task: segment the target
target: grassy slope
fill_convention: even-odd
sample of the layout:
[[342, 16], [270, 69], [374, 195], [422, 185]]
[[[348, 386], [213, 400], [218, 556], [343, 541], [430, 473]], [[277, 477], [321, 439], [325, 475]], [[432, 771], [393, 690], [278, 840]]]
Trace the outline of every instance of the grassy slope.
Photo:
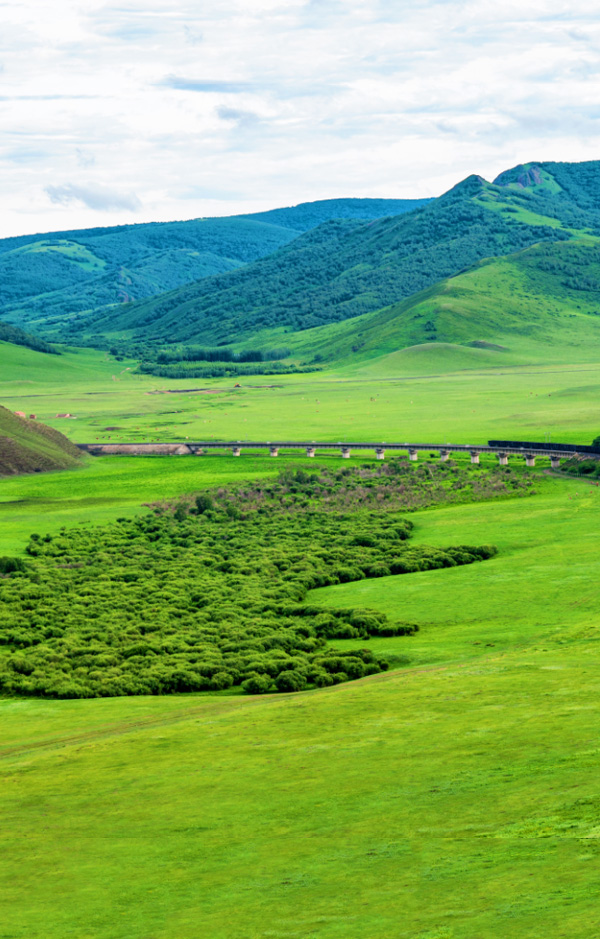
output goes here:
[[22, 418], [0, 405], [0, 476], [8, 476], [25, 473], [44, 472], [76, 467], [80, 459], [80, 453], [72, 443], [58, 431], [37, 421]]
[[[4, 931], [12, 937], [90, 936], [94, 939], [184, 939], [202, 934], [221, 939], [277, 937], [439, 939], [534, 939], [559, 935], [589, 939], [597, 935], [598, 751], [592, 729], [598, 718], [597, 644], [598, 596], [586, 586], [597, 579], [596, 524], [600, 490], [569, 481], [542, 481], [540, 495], [524, 502], [458, 507], [416, 514], [419, 537], [428, 542], [497, 537], [502, 555], [476, 569], [480, 580], [467, 606], [459, 569], [379, 581], [380, 601], [403, 606], [406, 594], [424, 625], [419, 655], [435, 658], [439, 647], [450, 664], [400, 671], [325, 691], [274, 699], [181, 698], [66, 702], [1, 702], [4, 747], [2, 843]], [[550, 584], [553, 591], [546, 604], [536, 596]], [[532, 571], [533, 582], [524, 582], [523, 569]], [[483, 637], [496, 646], [475, 646]]]
[[[543, 244], [506, 257], [483, 261], [472, 269], [440, 283], [398, 304], [345, 322], [284, 337], [294, 356], [318, 356], [323, 362], [342, 362], [350, 366], [370, 360], [378, 372], [403, 371], [397, 352], [425, 344], [445, 344], [445, 361], [439, 364], [445, 369], [572, 361], [596, 360], [600, 346], [600, 250], [597, 244], [578, 240], [549, 245]], [[394, 353], [393, 363], [380, 357]]]

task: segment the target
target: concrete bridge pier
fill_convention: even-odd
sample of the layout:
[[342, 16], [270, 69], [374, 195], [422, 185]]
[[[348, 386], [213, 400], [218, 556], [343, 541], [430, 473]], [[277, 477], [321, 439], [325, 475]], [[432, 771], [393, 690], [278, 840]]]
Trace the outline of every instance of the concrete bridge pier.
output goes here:
[[235, 445], [232, 449], [232, 455], [235, 457], [239, 457], [241, 454], [241, 448]]
[[350, 458], [351, 453], [351, 449], [349, 447], [343, 446], [341, 452], [342, 458]]
[[503, 452], [499, 452], [498, 454], [499, 462], [500, 466], [504, 466], [508, 465], [508, 456], [507, 454]]
[[315, 456], [315, 447], [310, 446], [306, 446], [306, 456], [312, 458], [316, 457]]
[[410, 448], [409, 449], [408, 451], [409, 455], [409, 460], [412, 461], [417, 461], [418, 459], [418, 450]]
[[551, 459], [551, 468], [554, 469], [559, 469], [560, 467], [560, 457], [556, 456], [551, 456], [550, 461]]
[[272, 457], [276, 457], [278, 456], [279, 448], [275, 446], [270, 446], [269, 451], [270, 449], [270, 456]]
[[479, 464], [480, 462], [480, 456], [479, 451], [471, 450], [470, 453], [471, 463], [474, 464]]
[[529, 467], [535, 467], [535, 455], [531, 454], [526, 454], [525, 458], [526, 460], [526, 466]]
[[443, 462], [447, 462], [449, 459], [450, 455], [450, 451], [448, 450], [442, 449], [444, 450], [440, 450], [440, 461]]
[[376, 451], [376, 458], [379, 460], [384, 460], [385, 458], [385, 449], [381, 447], [377, 447], [375, 453]]

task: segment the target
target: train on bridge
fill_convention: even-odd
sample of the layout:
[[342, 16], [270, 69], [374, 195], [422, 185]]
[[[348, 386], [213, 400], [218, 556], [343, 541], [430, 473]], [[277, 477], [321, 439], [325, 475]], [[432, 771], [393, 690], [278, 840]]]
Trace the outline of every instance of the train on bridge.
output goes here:
[[513, 452], [517, 450], [527, 450], [539, 452], [542, 451], [550, 453], [573, 454], [587, 454], [600, 458], [600, 446], [577, 444], [551, 443], [551, 442], [540, 443], [517, 441], [505, 441], [491, 440], [487, 442], [490, 449], [498, 449], [503, 448]]

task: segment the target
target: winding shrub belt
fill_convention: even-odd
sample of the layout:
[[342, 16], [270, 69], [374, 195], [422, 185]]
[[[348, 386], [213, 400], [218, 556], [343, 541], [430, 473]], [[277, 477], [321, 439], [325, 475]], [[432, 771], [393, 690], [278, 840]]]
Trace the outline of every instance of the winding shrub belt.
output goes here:
[[340, 583], [473, 563], [492, 557], [497, 551], [492, 545], [435, 547], [410, 544], [412, 523], [399, 513], [438, 503], [519, 496], [531, 493], [531, 483], [509, 469], [459, 468], [452, 463], [411, 466], [395, 459], [383, 465], [368, 464], [336, 471], [313, 466], [310, 471], [285, 469], [277, 480], [188, 496], [176, 503], [156, 505], [149, 515], [95, 529], [74, 528], [55, 537], [32, 534], [25, 559], [0, 558], [0, 690], [5, 694], [64, 698], [216, 691], [237, 687], [246, 693], [287, 692], [344, 682], [387, 669], [388, 663], [365, 647], [341, 652], [328, 645], [331, 638], [367, 639], [371, 636], [409, 635], [418, 628], [411, 622], [393, 622], [380, 612], [363, 609], [324, 609], [305, 602], [309, 589]]

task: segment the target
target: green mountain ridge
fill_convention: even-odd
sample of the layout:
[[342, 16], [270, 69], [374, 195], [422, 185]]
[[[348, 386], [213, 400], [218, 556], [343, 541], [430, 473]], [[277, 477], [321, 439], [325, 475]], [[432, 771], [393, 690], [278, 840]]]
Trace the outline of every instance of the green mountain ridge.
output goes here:
[[333, 217], [358, 217], [362, 219], [409, 210], [428, 200], [338, 199], [312, 203], [250, 215], [77, 230], [0, 239], [0, 311], [20, 322], [52, 320], [56, 316], [68, 316], [161, 293], [200, 279], [234, 269], [268, 254], [291, 241], [301, 233]]
[[348, 198], [344, 199], [331, 199], [305, 203], [295, 206], [275, 209], [238, 217], [256, 221], [261, 221], [288, 227], [300, 232], [305, 232], [320, 225], [329, 220], [339, 218], [364, 220], [402, 214], [424, 205], [433, 200], [429, 198], [403, 199]]
[[286, 337], [295, 355], [309, 355], [321, 362], [333, 361], [386, 370], [399, 368], [402, 363], [422, 361], [425, 368], [450, 367], [454, 361], [459, 369], [565, 360], [578, 361], [595, 360], [600, 343], [600, 244], [566, 241], [557, 243], [542, 243], [505, 257], [484, 260], [468, 271], [442, 281], [402, 302], [342, 323]]
[[164, 295], [74, 322], [66, 334], [72, 342], [81, 337], [116, 335], [141, 341], [224, 344], [246, 340], [260, 330], [278, 328], [294, 331], [344, 320], [378, 309], [408, 297], [488, 257], [506, 255], [541, 241], [565, 240], [587, 232], [592, 239], [600, 228], [600, 213], [568, 203], [499, 187], [472, 175], [438, 199], [407, 214], [364, 223], [353, 221], [331, 221], [311, 230], [269, 256], [236, 271], [212, 277]]
[[[105, 250], [104, 268], [94, 274], [96, 295], [105, 305], [93, 308], [94, 297], [80, 284], [30, 300], [30, 308], [13, 309], [10, 320], [34, 325], [45, 336], [74, 344], [119, 345], [151, 358], [160, 347], [195, 345], [209, 347], [290, 346], [293, 361], [323, 361], [389, 354], [410, 347], [480, 343], [511, 347], [500, 337], [519, 335], [521, 345], [527, 332], [502, 293], [507, 270], [516, 284], [533, 258], [545, 265], [562, 265], [566, 294], [560, 298], [562, 317], [568, 317], [569, 298], [583, 285], [587, 303], [596, 304], [596, 256], [593, 250], [600, 241], [600, 162], [578, 164], [526, 163], [501, 173], [492, 184], [476, 174], [469, 176], [440, 197], [399, 214], [365, 220], [358, 217], [369, 209], [378, 213], [391, 204], [385, 200], [327, 200], [237, 219], [207, 220], [209, 239], [217, 221], [235, 239], [242, 224], [287, 233], [292, 238], [262, 257], [240, 265], [236, 259], [198, 251], [185, 276], [192, 276], [194, 266], [206, 261], [205, 274], [220, 260], [234, 268], [158, 293], [191, 252], [182, 242], [191, 229], [172, 228], [178, 243], [148, 259], [139, 250], [137, 265], [110, 270], [110, 251]], [[534, 291], [540, 311], [554, 309], [558, 279], [539, 268]], [[93, 232], [86, 246], [78, 245], [78, 264], [93, 268], [97, 240], [111, 246], [114, 234]], [[485, 283], [486, 308], [478, 313], [472, 308], [490, 262], [499, 287]], [[528, 328], [542, 349], [545, 321], [537, 311]], [[465, 309], [446, 315], [449, 294], [458, 289]], [[499, 354], [486, 347], [471, 346], [468, 355], [475, 361]], [[169, 224], [134, 233], [147, 240], [170, 231]], [[560, 253], [559, 246], [572, 243], [578, 248]], [[326, 218], [343, 210], [352, 218]], [[493, 267], [493, 259], [508, 259], [505, 266]], [[532, 251], [536, 245], [550, 247], [549, 253]], [[498, 316], [493, 315], [492, 304], [498, 302]], [[146, 290], [146, 299], [132, 299]], [[427, 306], [433, 296], [438, 307]]]

